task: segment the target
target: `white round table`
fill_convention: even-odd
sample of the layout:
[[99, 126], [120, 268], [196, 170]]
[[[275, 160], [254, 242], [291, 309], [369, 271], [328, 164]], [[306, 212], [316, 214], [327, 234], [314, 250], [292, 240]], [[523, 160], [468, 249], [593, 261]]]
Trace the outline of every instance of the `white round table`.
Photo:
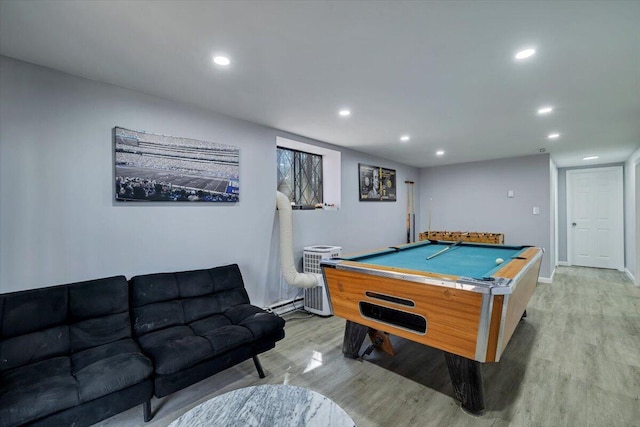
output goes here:
[[348, 414], [334, 402], [321, 394], [301, 387], [278, 384], [247, 387], [232, 391], [213, 398], [195, 407], [170, 424], [169, 427], [219, 426], [230, 427], [245, 427], [249, 426], [262, 427], [354, 427], [355, 424]]

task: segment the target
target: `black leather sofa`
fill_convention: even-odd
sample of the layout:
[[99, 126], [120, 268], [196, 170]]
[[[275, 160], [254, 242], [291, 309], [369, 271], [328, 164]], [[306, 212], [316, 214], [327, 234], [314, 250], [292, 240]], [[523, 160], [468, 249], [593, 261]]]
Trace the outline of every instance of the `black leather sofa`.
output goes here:
[[124, 275], [78, 283], [0, 295], [0, 426], [23, 425], [60, 426], [87, 426], [142, 403], [148, 417], [153, 388], [151, 361], [142, 354], [137, 343], [132, 339], [128, 298], [128, 284]]
[[284, 320], [250, 304], [239, 267], [235, 264], [209, 269], [135, 276], [129, 281], [133, 327], [133, 332], [144, 353], [155, 363], [154, 392], [158, 398], [167, 395], [241, 362], [252, 358], [260, 377], [264, 377], [257, 355], [275, 347], [275, 342], [284, 338]]

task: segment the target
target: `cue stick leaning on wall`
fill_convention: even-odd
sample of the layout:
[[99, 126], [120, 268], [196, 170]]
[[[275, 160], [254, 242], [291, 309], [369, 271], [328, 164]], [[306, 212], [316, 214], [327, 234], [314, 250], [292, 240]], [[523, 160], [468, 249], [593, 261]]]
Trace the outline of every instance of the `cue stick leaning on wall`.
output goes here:
[[407, 243], [411, 243], [411, 190], [412, 186], [414, 183], [413, 181], [405, 180], [405, 184], [407, 185], [407, 218], [406, 222], [407, 232]]
[[412, 181], [411, 190], [412, 188], [412, 203], [411, 201], [412, 207], [412, 242], [416, 242], [415, 234], [416, 232], [415, 211], [416, 213], [415, 196], [415, 185]]
[[411, 181], [411, 209], [412, 219], [411, 223], [412, 235], [411, 242], [415, 242], [416, 241], [415, 236], [416, 223], [415, 222], [415, 213], [416, 209], [415, 204], [415, 182]]
[[428, 218], [428, 222], [427, 239], [431, 239], [431, 234], [430, 236], [431, 229], [432, 209], [432, 198], [429, 198]]

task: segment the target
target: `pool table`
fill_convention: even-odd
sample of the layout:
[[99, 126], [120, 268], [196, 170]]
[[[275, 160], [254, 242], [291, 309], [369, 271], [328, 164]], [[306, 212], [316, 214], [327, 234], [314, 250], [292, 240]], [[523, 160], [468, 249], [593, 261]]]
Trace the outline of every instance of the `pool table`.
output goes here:
[[[417, 243], [396, 246], [336, 259], [323, 260], [321, 265], [333, 314], [347, 320], [342, 351], [346, 357], [357, 358], [367, 333], [372, 338], [392, 334], [445, 351], [444, 352], [455, 395], [464, 409], [474, 414], [482, 414], [484, 410], [484, 396], [481, 363], [498, 362], [525, 311], [537, 284], [543, 250], [535, 247], [436, 241], [424, 241]], [[384, 344], [376, 339], [376, 344]]]

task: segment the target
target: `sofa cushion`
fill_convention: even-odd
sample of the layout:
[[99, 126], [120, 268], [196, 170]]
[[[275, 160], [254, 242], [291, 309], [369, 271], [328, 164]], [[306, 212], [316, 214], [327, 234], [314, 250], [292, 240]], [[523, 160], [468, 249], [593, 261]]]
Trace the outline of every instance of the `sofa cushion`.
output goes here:
[[247, 328], [240, 326], [230, 325], [212, 329], [202, 335], [202, 336], [208, 340], [213, 350], [213, 355], [218, 355], [241, 346], [250, 344], [253, 340], [252, 333]]
[[41, 330], [7, 339], [0, 342], [0, 372], [36, 362], [42, 360], [58, 356], [68, 355], [69, 351], [69, 331], [68, 326], [64, 325]]
[[278, 340], [284, 337], [284, 327], [285, 321], [280, 317], [264, 312], [262, 313], [258, 313], [240, 322], [240, 325], [250, 330], [255, 340], [268, 339]]
[[162, 375], [171, 374], [194, 365], [203, 360], [212, 357], [213, 352], [208, 340], [195, 334], [191, 328], [187, 326], [176, 326], [149, 333], [139, 338], [139, 342], [145, 354], [151, 357], [154, 363], [156, 373]]
[[217, 267], [210, 270], [211, 277], [214, 284], [214, 293], [219, 302], [221, 312], [240, 304], [250, 304], [248, 295], [246, 291], [240, 270], [237, 264], [227, 265], [228, 266]]
[[219, 292], [229, 290], [243, 290], [246, 298], [244, 302], [248, 303], [249, 301], [248, 296], [245, 291], [244, 284], [238, 264], [233, 264], [231, 265], [223, 266], [214, 268], [209, 270], [214, 286], [213, 292]]
[[180, 297], [187, 298], [211, 294], [214, 289], [214, 284], [209, 270], [192, 270], [194, 271], [177, 272], [175, 275], [179, 290]]
[[123, 276], [112, 277], [76, 283], [69, 285], [69, 317], [73, 320], [81, 320], [89, 318], [94, 318], [119, 313], [128, 312], [128, 290], [126, 278]]
[[230, 320], [232, 324], [240, 324], [244, 320], [253, 316], [258, 313], [267, 313], [262, 309], [258, 307], [249, 304], [240, 304], [225, 310], [224, 315]]
[[1, 333], [2, 339], [44, 329], [65, 323], [67, 319], [68, 303], [68, 292], [65, 286], [55, 287], [19, 292], [3, 296], [4, 304]]
[[155, 274], [143, 275], [133, 277], [129, 282], [133, 288], [132, 296], [132, 302], [134, 307], [138, 307], [149, 304], [177, 299], [179, 296], [179, 288], [174, 273], [159, 273]]
[[67, 356], [49, 359], [4, 372], [0, 376], [0, 418], [3, 424], [10, 425], [19, 425], [49, 414], [78, 405], [79, 402], [75, 378], [71, 375], [70, 360]]
[[216, 315], [190, 323], [189, 325], [197, 335], [203, 335], [212, 330], [220, 327], [227, 326], [232, 324], [230, 320], [225, 316], [221, 314]]
[[282, 318], [266, 312], [260, 308], [247, 304], [243, 304], [231, 308], [224, 312], [225, 316], [229, 318], [232, 323], [246, 328], [251, 331], [254, 339], [257, 340], [264, 338], [281, 337], [285, 322]]
[[120, 340], [131, 336], [129, 312], [125, 312], [116, 314], [88, 319], [72, 324], [69, 328], [71, 344], [71, 351], [76, 352], [89, 348], [99, 346]]
[[79, 402], [86, 402], [132, 386], [152, 376], [152, 365], [149, 359], [143, 356], [135, 343], [128, 339], [88, 349], [71, 356], [72, 372], [77, 381]]
[[219, 299], [216, 295], [210, 295], [208, 296], [196, 297], [183, 300], [182, 303], [184, 314], [185, 322], [190, 323], [213, 315], [222, 313], [222, 308]]
[[106, 359], [118, 354], [131, 354], [140, 353], [140, 347], [130, 338], [128, 339], [124, 339], [108, 344], [96, 347], [75, 353], [71, 357], [71, 368], [73, 373], [80, 371], [93, 364], [103, 359]]
[[222, 313], [231, 308], [239, 305], [248, 304], [248, 298], [244, 289], [233, 289], [231, 290], [221, 291], [216, 294], [216, 298], [218, 299]]
[[139, 307], [133, 309], [133, 328], [135, 333], [139, 336], [154, 331], [173, 326], [184, 325], [185, 321], [181, 302], [178, 300], [152, 304]]

